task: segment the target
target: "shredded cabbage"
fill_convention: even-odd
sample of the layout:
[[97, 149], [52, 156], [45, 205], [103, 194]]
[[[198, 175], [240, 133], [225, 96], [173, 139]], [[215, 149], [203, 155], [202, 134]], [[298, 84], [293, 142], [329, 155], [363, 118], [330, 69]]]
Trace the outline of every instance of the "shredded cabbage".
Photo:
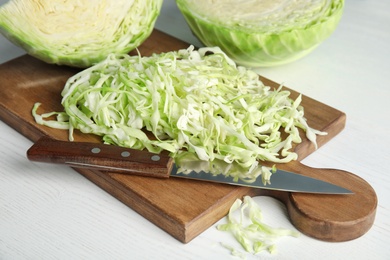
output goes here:
[[249, 168], [241, 166], [234, 162], [227, 162], [217, 159], [210, 161], [200, 161], [196, 154], [189, 152], [180, 152], [180, 154], [176, 156], [175, 163], [179, 166], [177, 170], [179, 174], [180, 173], [185, 174], [189, 174], [194, 172], [199, 173], [206, 172], [214, 176], [221, 175], [228, 177], [232, 177], [233, 182], [243, 181], [248, 184], [256, 182], [258, 177], [262, 178], [262, 181], [264, 185], [270, 184], [270, 178], [273, 173], [277, 170], [275, 166], [271, 167], [260, 165], [255, 163]]
[[[237, 199], [231, 207], [227, 216], [227, 223], [217, 225], [218, 230], [231, 232], [236, 239], [246, 251], [255, 254], [260, 252], [266, 250], [272, 254], [276, 252], [276, 247], [275, 243], [276, 239], [285, 236], [290, 236], [297, 237], [300, 233], [296, 231], [282, 228], [274, 228], [264, 223], [262, 213], [260, 208], [252, 198], [246, 195], [243, 200]], [[222, 245], [228, 248], [235, 255], [239, 254], [238, 250], [231, 246], [224, 244]], [[235, 214], [239, 209], [239, 219], [235, 218]], [[249, 223], [245, 222], [249, 219]]]
[[172, 157], [178, 157], [183, 151], [195, 153], [199, 159], [207, 161], [220, 160], [237, 163], [242, 167], [253, 168], [261, 160], [282, 163], [297, 159], [297, 154], [291, 150], [293, 143], [302, 142], [298, 128], [303, 129], [310, 140], [316, 144], [316, 134], [325, 134], [309, 127], [304, 117], [304, 109], [300, 106], [301, 96], [294, 100], [289, 98], [289, 92], [281, 88], [274, 90], [262, 83], [256, 73], [243, 67], [238, 66], [217, 47], [196, 50], [191, 46], [187, 49], [152, 55], [148, 57], [121, 55], [111, 55], [105, 60], [75, 75], [68, 80], [62, 92], [62, 105], [66, 111], [57, 113], [60, 117], [55, 120], [46, 119], [53, 113], [41, 115], [37, 114], [38, 104], [33, 108], [33, 115], [38, 123], [63, 129], [67, 123], [69, 131], [69, 138], [73, 141], [73, 130], [78, 129], [84, 133], [91, 133], [102, 136], [104, 143], [139, 149], [147, 148], [150, 152], [159, 153], [162, 149], [171, 152]]

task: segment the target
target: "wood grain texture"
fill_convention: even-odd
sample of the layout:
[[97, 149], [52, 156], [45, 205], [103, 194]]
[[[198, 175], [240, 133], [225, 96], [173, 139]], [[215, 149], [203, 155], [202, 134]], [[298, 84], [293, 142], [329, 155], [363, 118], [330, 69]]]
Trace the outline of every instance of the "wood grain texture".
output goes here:
[[[187, 243], [224, 216], [235, 199], [248, 195], [258, 195], [273, 196], [286, 204], [292, 223], [305, 234], [325, 241], [343, 241], [353, 239], [362, 235], [371, 227], [375, 217], [377, 201], [375, 192], [368, 183], [354, 175], [343, 171], [312, 171], [298, 162], [283, 165], [283, 168], [307, 175], [313, 174], [318, 176], [313, 176], [351, 189], [356, 194], [343, 196], [335, 195], [322, 195], [294, 194], [279, 192], [272, 193], [248, 188], [178, 179], [156, 179], [112, 173], [108, 174], [80, 168], [76, 170], [90, 180], [182, 242]], [[46, 64], [29, 56], [24, 56], [0, 65], [0, 119], [34, 142], [44, 135], [60, 140], [67, 140], [68, 132], [37, 125], [31, 115], [31, 110], [35, 102], [43, 103], [38, 113], [57, 111], [62, 111], [60, 93], [67, 79], [76, 73], [77, 69]], [[345, 113], [305, 96], [301, 104], [305, 107], [305, 115], [311, 127], [328, 132], [328, 135], [318, 137], [318, 143], [320, 147], [330, 140], [344, 128], [346, 119]], [[143, 55], [187, 48], [188, 44], [155, 30], [151, 36], [139, 49]], [[306, 140], [294, 148], [301, 160], [314, 151], [313, 145]], [[75, 141], [100, 142], [100, 137], [82, 134], [76, 131]], [[263, 78], [264, 83], [276, 88], [278, 84]], [[291, 91], [293, 98], [299, 93]]]

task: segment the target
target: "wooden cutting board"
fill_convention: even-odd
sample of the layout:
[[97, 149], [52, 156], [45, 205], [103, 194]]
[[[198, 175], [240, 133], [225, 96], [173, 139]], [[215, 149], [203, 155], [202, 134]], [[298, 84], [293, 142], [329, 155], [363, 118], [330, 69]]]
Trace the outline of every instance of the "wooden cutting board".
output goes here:
[[[263, 195], [275, 197], [285, 203], [292, 223], [302, 232], [315, 238], [328, 241], [344, 241], [356, 238], [366, 233], [373, 224], [377, 205], [377, 198], [375, 192], [369, 184], [357, 176], [344, 171], [330, 170], [314, 171], [298, 162], [294, 162], [280, 166], [288, 170], [292, 170], [337, 184], [353, 191], [354, 195], [330, 195], [296, 194], [284, 192], [272, 192], [249, 188], [179, 179], [159, 179], [125, 175], [82, 169], [74, 169], [97, 185], [182, 242], [187, 243], [227, 214], [230, 207], [235, 200], [246, 195], [254, 196]], [[26, 55], [0, 65], [0, 119], [34, 142], [44, 135], [61, 140], [67, 140], [69, 132], [42, 126], [36, 124], [31, 114], [32, 107], [37, 101], [42, 103], [39, 113], [55, 111], [62, 111], [60, 94], [67, 79], [79, 71], [77, 69], [47, 64]], [[318, 136], [318, 145], [321, 146], [330, 140], [344, 128], [346, 119], [345, 113], [305, 96], [302, 102], [309, 125], [317, 129], [328, 132], [328, 136]], [[156, 30], [138, 50], [145, 56], [157, 53], [187, 48], [188, 44]], [[314, 151], [313, 145], [305, 139], [295, 149], [301, 160]], [[75, 141], [101, 142], [99, 137], [75, 132]], [[279, 85], [262, 77], [265, 84], [275, 87]], [[291, 97], [295, 97], [299, 94], [292, 91]]]

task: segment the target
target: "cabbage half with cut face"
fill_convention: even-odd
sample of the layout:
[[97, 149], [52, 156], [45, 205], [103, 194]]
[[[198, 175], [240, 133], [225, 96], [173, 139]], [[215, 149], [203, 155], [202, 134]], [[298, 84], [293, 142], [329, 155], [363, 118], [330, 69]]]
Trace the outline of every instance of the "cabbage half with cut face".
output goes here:
[[258, 0], [246, 1], [224, 0], [175, 0], [178, 6], [194, 34], [207, 46], [218, 46], [238, 64], [250, 67], [260, 67], [280, 65], [294, 61], [308, 54], [324, 40], [330, 36], [338, 24], [342, 15], [345, 0]]
[[49, 63], [79, 67], [87, 67], [105, 59], [110, 53], [127, 53], [140, 45], [151, 33], [161, 8], [162, 0], [70, 0], [66, 1], [60, 0], [12, 0], [0, 7], [0, 32], [11, 41], [25, 49], [27, 53]]

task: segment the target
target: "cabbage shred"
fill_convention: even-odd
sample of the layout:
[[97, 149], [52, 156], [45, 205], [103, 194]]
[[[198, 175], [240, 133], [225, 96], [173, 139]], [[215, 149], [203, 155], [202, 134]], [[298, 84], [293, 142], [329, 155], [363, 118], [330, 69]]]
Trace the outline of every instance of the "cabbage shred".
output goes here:
[[[283, 228], [275, 228], [264, 223], [261, 209], [252, 198], [248, 196], [244, 196], [243, 201], [237, 198], [230, 208], [227, 217], [227, 223], [217, 225], [217, 230], [230, 232], [243, 248], [247, 252], [254, 254], [259, 253], [263, 251], [267, 251], [272, 254], [276, 254], [276, 240], [282, 237], [287, 236], [297, 237], [301, 234], [297, 231]], [[230, 250], [233, 255], [245, 256], [234, 247], [226, 244], [221, 244]], [[236, 216], [238, 212], [238, 219]]]
[[291, 100], [289, 92], [281, 88], [274, 90], [262, 83], [256, 73], [243, 67], [238, 66], [217, 47], [211, 48], [203, 48], [196, 50], [191, 46], [187, 49], [152, 55], [148, 57], [121, 55], [111, 55], [105, 60], [75, 75], [68, 80], [62, 92], [64, 112], [59, 112], [57, 120], [48, 120], [52, 113], [37, 115], [38, 103], [33, 110], [34, 117], [38, 123], [63, 129], [69, 129], [69, 138], [73, 141], [73, 130], [78, 129], [84, 133], [91, 133], [102, 136], [104, 143], [137, 149], [147, 149], [151, 152], [158, 153], [162, 150], [168, 150], [174, 158], [184, 151], [194, 152], [201, 160], [212, 161], [216, 159], [237, 163], [244, 167], [253, 167], [261, 160], [282, 163], [297, 159], [297, 154], [291, 150], [293, 143], [302, 142], [298, 129], [304, 129], [309, 140], [316, 144], [316, 134], [322, 133], [309, 127], [304, 117], [304, 110], [300, 105], [301, 97]]

